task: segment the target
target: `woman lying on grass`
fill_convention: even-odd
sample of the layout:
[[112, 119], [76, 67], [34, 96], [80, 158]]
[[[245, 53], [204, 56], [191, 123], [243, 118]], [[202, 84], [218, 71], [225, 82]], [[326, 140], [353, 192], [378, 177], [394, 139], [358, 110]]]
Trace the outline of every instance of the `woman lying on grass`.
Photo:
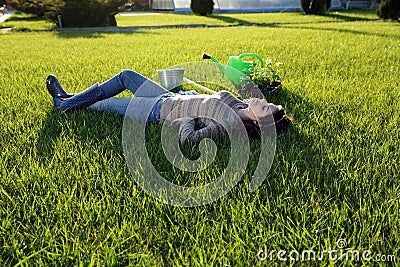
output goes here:
[[[172, 119], [168, 119], [171, 124], [180, 124], [179, 139], [181, 144], [196, 142], [204, 138], [212, 138], [224, 133], [223, 127], [212, 119], [187, 117], [180, 115], [185, 107], [191, 107], [190, 101], [195, 99], [200, 100], [202, 110], [213, 112], [212, 102], [217, 100], [233, 109], [243, 122], [250, 139], [260, 139], [259, 122], [262, 118], [273, 115], [276, 132], [279, 133], [291, 124], [291, 119], [286, 115], [282, 106], [269, 103], [264, 99], [253, 98], [242, 101], [227, 91], [223, 91], [210, 95], [194, 93], [189, 95], [174, 94], [143, 76], [131, 70], [124, 70], [107, 81], [101, 84], [96, 83], [84, 91], [77, 94], [66, 93], [54, 75], [49, 75], [46, 81], [47, 88], [53, 99], [55, 108], [60, 111], [67, 111], [86, 108], [98, 111], [111, 111], [124, 115], [129, 105], [135, 108], [135, 117], [150, 122], [156, 123], [165, 122], [168, 116], [172, 110], [177, 111]], [[113, 97], [128, 88], [135, 96], [134, 98], [117, 98]], [[144, 113], [151, 107], [150, 116]], [[141, 87], [146, 81], [146, 86]]]

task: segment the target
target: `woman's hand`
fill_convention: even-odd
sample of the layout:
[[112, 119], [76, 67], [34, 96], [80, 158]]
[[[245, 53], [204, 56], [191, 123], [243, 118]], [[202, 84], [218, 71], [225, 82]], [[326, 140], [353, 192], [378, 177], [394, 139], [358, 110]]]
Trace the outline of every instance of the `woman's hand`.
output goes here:
[[170, 125], [177, 125], [182, 123], [182, 118], [177, 118], [179, 119], [176, 119], [172, 121], [171, 121]]

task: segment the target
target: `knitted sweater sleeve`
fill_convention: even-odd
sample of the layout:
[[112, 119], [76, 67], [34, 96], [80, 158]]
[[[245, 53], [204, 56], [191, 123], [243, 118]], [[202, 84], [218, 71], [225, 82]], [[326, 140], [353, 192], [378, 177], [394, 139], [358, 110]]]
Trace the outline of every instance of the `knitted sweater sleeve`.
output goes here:
[[179, 131], [179, 139], [181, 144], [185, 144], [189, 143], [193, 144], [200, 141], [205, 138], [213, 138], [217, 136], [223, 132], [223, 126], [218, 123], [210, 119], [206, 119], [202, 120], [198, 118], [189, 117], [182, 121]]

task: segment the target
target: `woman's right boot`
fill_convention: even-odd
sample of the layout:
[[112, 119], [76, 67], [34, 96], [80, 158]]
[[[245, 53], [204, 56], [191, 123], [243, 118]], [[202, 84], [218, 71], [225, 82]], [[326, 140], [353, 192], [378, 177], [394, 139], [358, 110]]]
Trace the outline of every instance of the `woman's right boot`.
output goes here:
[[55, 95], [56, 95], [62, 98], [69, 98], [73, 96], [74, 96], [74, 94], [70, 94], [63, 89], [63, 88], [56, 77], [57, 76], [51, 75], [49, 75], [46, 80], [46, 85], [48, 90], [52, 96]]
[[50, 94], [52, 95], [55, 108], [60, 111], [67, 111], [86, 108], [95, 103], [106, 98], [104, 93], [101, 89], [97, 83], [93, 85], [84, 91], [81, 92], [68, 98], [63, 98], [61, 97], [63, 94], [59, 92], [59, 88], [54, 85], [54, 80], [50, 79], [53, 82], [47, 83], [47, 88]]
[[57, 110], [62, 111], [67, 111], [86, 108], [97, 102], [102, 100], [106, 98], [104, 93], [100, 88], [98, 83], [96, 83], [84, 91], [81, 92], [69, 98], [65, 99], [61, 99], [56, 107]]

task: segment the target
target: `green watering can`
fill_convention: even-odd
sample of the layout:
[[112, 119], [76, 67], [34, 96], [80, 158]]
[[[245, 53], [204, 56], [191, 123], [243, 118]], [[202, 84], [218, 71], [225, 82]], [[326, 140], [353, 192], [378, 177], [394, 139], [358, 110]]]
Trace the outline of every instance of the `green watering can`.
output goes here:
[[227, 77], [230, 81], [236, 85], [241, 85], [244, 75], [250, 75], [254, 70], [255, 65], [254, 65], [253, 61], [245, 61], [241, 59], [244, 57], [253, 57], [257, 58], [260, 63], [260, 67], [262, 68], [264, 67], [264, 63], [262, 59], [259, 55], [251, 53], [245, 53], [238, 56], [230, 56], [228, 62], [226, 66], [222, 65], [219, 61], [212, 57], [207, 54], [203, 54], [203, 59], [209, 59], [215, 63], [218, 67]]

